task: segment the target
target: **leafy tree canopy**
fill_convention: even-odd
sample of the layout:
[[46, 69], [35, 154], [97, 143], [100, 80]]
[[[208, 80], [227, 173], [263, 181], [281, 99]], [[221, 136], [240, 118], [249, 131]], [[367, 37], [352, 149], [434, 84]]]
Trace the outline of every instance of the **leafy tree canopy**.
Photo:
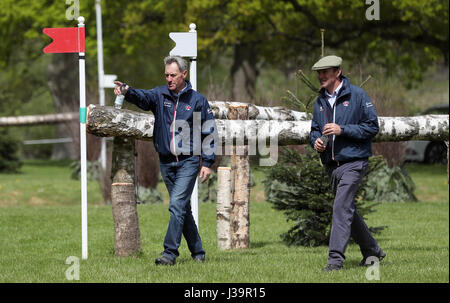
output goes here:
[[286, 58], [308, 58], [315, 60], [319, 58], [321, 45], [320, 29], [325, 29], [325, 54], [335, 53], [350, 61], [365, 63], [375, 63], [383, 66], [389, 74], [396, 74], [405, 69], [409, 74], [403, 78], [409, 82], [420, 79], [421, 74], [429, 65], [443, 57], [448, 66], [449, 41], [448, 28], [448, 1], [405, 0], [389, 1], [380, 1], [380, 20], [366, 20], [366, 10], [370, 7], [363, 1], [341, 0], [334, 1], [322, 0], [292, 0], [276, 1], [272, 0], [230, 1], [199, 0], [191, 2], [186, 13], [198, 23], [201, 30], [199, 43], [201, 48], [214, 52], [239, 44], [257, 44], [257, 52], [253, 55], [270, 64], [285, 63]]
[[[200, 60], [213, 62], [216, 58], [232, 50], [235, 45], [252, 45], [252, 56], [256, 58], [258, 63], [283, 67], [290, 66], [294, 69], [297, 62], [310, 63], [320, 57], [320, 29], [325, 28], [325, 54], [336, 53], [344, 58], [344, 62], [373, 63], [384, 67], [388, 74], [401, 75], [407, 84], [419, 79], [423, 71], [431, 64], [443, 58], [448, 66], [449, 41], [448, 26], [448, 1], [406, 0], [380, 1], [380, 20], [366, 20], [365, 13], [369, 6], [364, 1], [342, 0], [256, 0], [244, 1], [192, 0], [188, 1], [180, 0], [159, 1], [155, 0], [134, 0], [122, 1], [102, 0], [105, 61], [105, 72], [130, 77], [140, 85], [152, 81], [158, 84], [162, 82], [160, 61], [174, 45], [167, 36], [170, 31], [187, 31], [189, 22], [197, 23]], [[76, 20], [66, 20], [66, 11], [70, 4], [59, 0], [34, 1], [29, 0], [3, 0], [0, 15], [0, 36], [5, 37], [0, 45], [0, 65], [4, 70], [15, 69], [11, 79], [27, 74], [29, 64], [45, 56], [41, 51], [51, 40], [42, 33], [43, 27], [63, 27], [76, 26]], [[96, 38], [95, 0], [80, 0], [80, 14], [86, 18], [88, 71], [92, 76], [96, 76], [97, 43]]]

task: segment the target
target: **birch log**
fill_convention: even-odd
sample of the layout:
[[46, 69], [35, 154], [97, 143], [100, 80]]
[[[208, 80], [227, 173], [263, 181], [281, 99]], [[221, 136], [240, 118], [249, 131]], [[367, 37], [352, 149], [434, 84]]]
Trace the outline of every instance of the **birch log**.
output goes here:
[[[11, 117], [0, 117], [0, 126], [19, 126], [45, 124], [52, 124], [65, 122], [79, 119], [79, 112], [69, 112], [67, 113], [62, 113], [42, 115], [13, 116]], [[270, 120], [293, 121], [304, 121], [308, 119], [306, 112], [300, 112], [281, 107], [265, 107], [252, 104], [249, 104], [249, 120]], [[246, 104], [247, 103], [222, 101], [210, 101], [209, 103], [216, 119], [228, 119], [228, 106], [233, 105], [237, 106]], [[91, 110], [96, 105], [90, 105]], [[117, 110], [124, 113], [124, 110]], [[133, 112], [134, 114], [138, 114], [137, 112]], [[129, 117], [125, 115], [125, 118]]]
[[114, 137], [113, 164], [112, 172], [113, 178], [111, 195], [114, 226], [114, 250], [116, 256], [130, 256], [135, 255], [141, 251], [140, 233], [136, 203], [136, 199], [134, 181], [134, 140], [127, 138]]
[[31, 125], [50, 124], [61, 123], [79, 119], [79, 113], [75, 112], [67, 112], [69, 113], [64, 113], [41, 115], [30, 115], [24, 116], [4, 117], [0, 117], [0, 126], [20, 126]]
[[101, 137], [117, 136], [118, 137], [129, 137], [142, 140], [151, 140], [153, 135], [154, 123], [154, 115], [123, 109], [116, 109], [112, 107], [92, 105], [88, 105], [86, 127], [88, 132]]
[[[222, 144], [238, 139], [253, 140], [257, 137], [260, 140], [277, 139], [279, 145], [293, 145], [309, 143], [309, 136], [311, 121], [286, 121], [264, 120], [230, 120], [216, 119], [219, 139]], [[140, 113], [127, 110], [117, 110], [111, 107], [103, 107], [90, 105], [88, 110], [87, 131], [92, 134], [99, 136], [116, 136], [131, 137], [142, 140], [152, 140], [154, 116], [150, 114]], [[404, 141], [415, 140], [440, 141], [448, 141], [449, 135], [449, 115], [424, 115], [426, 116], [402, 117], [379, 117], [380, 130], [378, 135], [374, 138], [374, 142]]]
[[[248, 146], [236, 144], [233, 148], [233, 153], [231, 157], [232, 172], [233, 176], [234, 190], [232, 194], [231, 227], [231, 249], [244, 249], [249, 248], [250, 243], [249, 232], [250, 224], [249, 211], [250, 189], [250, 167], [248, 151]], [[228, 117], [231, 120], [244, 120], [248, 119], [248, 105], [234, 105], [229, 106]]]
[[232, 187], [232, 177], [231, 168], [227, 167], [218, 167], [217, 172], [217, 226], [218, 248], [222, 250], [231, 250], [231, 217]]
[[308, 119], [308, 115], [304, 112], [300, 112], [292, 110], [282, 107], [266, 107], [250, 104], [239, 102], [217, 101], [210, 101], [209, 103], [216, 119], [228, 119], [228, 111], [230, 106], [237, 106], [248, 105], [249, 109], [248, 120], [270, 120], [293, 121], [303, 121]]

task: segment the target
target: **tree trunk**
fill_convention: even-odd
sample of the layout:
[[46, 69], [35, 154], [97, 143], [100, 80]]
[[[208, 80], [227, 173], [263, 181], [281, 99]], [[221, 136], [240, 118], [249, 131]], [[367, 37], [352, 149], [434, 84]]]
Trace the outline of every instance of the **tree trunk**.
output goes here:
[[147, 188], [156, 188], [159, 180], [159, 174], [160, 170], [159, 165], [159, 157], [156, 151], [152, 141], [148, 141], [136, 140], [136, 151], [137, 155], [136, 162], [136, 172], [137, 178], [136, 182], [138, 186], [141, 186]]
[[[249, 232], [250, 224], [249, 211], [250, 189], [250, 166], [248, 152], [248, 146], [241, 146], [237, 145], [233, 147], [233, 155], [231, 156], [231, 160], [234, 188], [232, 195], [231, 226], [231, 249], [244, 249], [249, 248], [250, 243]], [[230, 106], [228, 119], [232, 120], [244, 120], [248, 119], [248, 105], [242, 106]]]
[[136, 203], [136, 194], [134, 183], [134, 140], [127, 138], [114, 137], [113, 162], [112, 173], [113, 179], [111, 196], [112, 202], [112, 209], [115, 229], [114, 238], [114, 248], [116, 256], [128, 256], [135, 255], [141, 251], [140, 233]]
[[112, 170], [112, 149], [113, 142], [107, 142], [106, 141], [107, 145], [111, 145], [107, 150], [106, 157], [107, 159], [106, 164], [106, 168], [104, 171], [102, 168], [101, 173], [100, 186], [102, 193], [104, 203], [109, 205], [113, 203], [111, 198], [112, 192], [112, 188], [111, 188], [113, 176], [111, 172]]
[[231, 250], [231, 213], [232, 209], [231, 205], [232, 199], [232, 177], [231, 168], [227, 167], [218, 167], [217, 172], [217, 226], [218, 248], [222, 250]]
[[232, 93], [231, 98], [234, 100], [242, 100], [248, 102], [255, 99], [256, 82], [259, 74], [259, 70], [257, 67], [257, 59], [254, 44], [248, 43], [250, 44], [236, 44], [234, 47], [234, 60], [231, 69]]

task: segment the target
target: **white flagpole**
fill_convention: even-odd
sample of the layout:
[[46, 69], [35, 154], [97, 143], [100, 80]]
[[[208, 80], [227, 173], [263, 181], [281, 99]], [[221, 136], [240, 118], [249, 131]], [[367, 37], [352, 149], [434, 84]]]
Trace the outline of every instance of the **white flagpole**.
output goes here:
[[[104, 70], [103, 53], [102, 30], [101, 4], [101, 0], [96, 0], [96, 11], [97, 45], [98, 66], [99, 94], [99, 105], [104, 107], [105, 103], [105, 93], [103, 81], [104, 81]], [[103, 170], [106, 171], [107, 162], [106, 155], [106, 138], [102, 137], [101, 140], [101, 148], [100, 159], [101, 165]]]
[[[169, 55], [176, 55], [184, 57], [190, 57], [190, 81], [193, 89], [197, 91], [197, 64], [196, 60], [197, 56], [197, 37], [196, 26], [193, 22], [189, 26], [190, 30], [189, 33], [170, 33], [169, 36], [172, 40], [176, 42], [175, 48], [170, 51]], [[198, 213], [198, 177], [194, 186], [193, 191], [191, 195], [191, 208], [193, 217], [198, 229], [199, 224]]]
[[[191, 206], [193, 217], [198, 229], [199, 229], [198, 207], [198, 179], [197, 177], [194, 187], [193, 192], [191, 196]], [[193, 89], [197, 91], [197, 64], [196, 57], [191, 57], [190, 62], [190, 81]], [[193, 22], [189, 25], [190, 31], [188, 32], [196, 33], [196, 26]]]
[[[88, 240], [87, 217], [87, 169], [86, 144], [86, 103], [85, 80], [85, 52], [79, 52], [79, 78], [80, 100], [80, 149], [81, 171], [81, 215], [82, 221], [81, 225], [82, 229], [82, 259], [88, 259]], [[78, 19], [78, 27], [80, 28], [84, 27], [84, 17], [80, 16]]]

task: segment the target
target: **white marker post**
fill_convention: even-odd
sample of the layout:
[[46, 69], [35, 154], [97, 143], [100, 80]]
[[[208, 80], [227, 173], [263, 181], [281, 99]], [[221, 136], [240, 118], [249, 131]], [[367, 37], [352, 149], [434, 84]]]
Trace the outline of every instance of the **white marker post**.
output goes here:
[[[101, 0], [96, 0], [96, 12], [97, 46], [98, 68], [99, 94], [99, 106], [105, 106], [105, 92], [104, 88], [115, 88], [114, 80], [118, 77], [115, 75], [105, 75], [104, 72], [103, 49], [102, 32], [102, 25]], [[100, 160], [102, 168], [105, 172], [107, 165], [107, 155], [106, 138], [102, 137], [101, 140], [101, 147]]]
[[[198, 207], [198, 178], [196, 178], [196, 180], [191, 197], [191, 207], [195, 223], [196, 223], [198, 229], [199, 228]], [[197, 57], [195, 53], [195, 56], [190, 57], [190, 81], [193, 89], [197, 91], [197, 61], [196, 57]], [[195, 40], [195, 50], [197, 50], [197, 39], [196, 25], [192, 22], [189, 27], [190, 28], [189, 32], [194, 34]]]
[[82, 259], [88, 259], [87, 216], [87, 175], [86, 142], [86, 96], [85, 73], [85, 34], [84, 17], [80, 16], [78, 19], [78, 27], [62, 28], [44, 28], [42, 32], [53, 39], [52, 43], [46, 46], [43, 50], [44, 53], [79, 53], [79, 70], [80, 110], [80, 152], [81, 174], [81, 211], [82, 247]]
[[[197, 56], [197, 37], [196, 26], [193, 22], [189, 26], [190, 30], [189, 32], [175, 33], [170, 33], [169, 36], [177, 45], [170, 51], [169, 55], [176, 55], [190, 58], [190, 81], [193, 89], [197, 91], [197, 64], [196, 60]], [[198, 208], [198, 177], [194, 186], [193, 192], [191, 196], [191, 207], [194, 220], [199, 229]]]
[[[86, 101], [85, 78], [85, 52], [79, 52], [79, 78], [80, 100], [80, 149], [81, 171], [81, 201], [82, 233], [82, 259], [88, 259], [88, 238], [87, 215], [87, 171], [86, 142]], [[78, 27], [80, 28], [84, 27], [84, 17], [80, 16], [78, 19]]]
[[[99, 94], [99, 105], [104, 107], [105, 103], [105, 92], [103, 86], [103, 76], [104, 72], [103, 61], [103, 54], [102, 31], [101, 8], [100, 0], [96, 0], [96, 18], [97, 40], [97, 46], [98, 68]], [[106, 170], [106, 138], [102, 137], [101, 140], [101, 148], [100, 159], [101, 165], [103, 170]]]

